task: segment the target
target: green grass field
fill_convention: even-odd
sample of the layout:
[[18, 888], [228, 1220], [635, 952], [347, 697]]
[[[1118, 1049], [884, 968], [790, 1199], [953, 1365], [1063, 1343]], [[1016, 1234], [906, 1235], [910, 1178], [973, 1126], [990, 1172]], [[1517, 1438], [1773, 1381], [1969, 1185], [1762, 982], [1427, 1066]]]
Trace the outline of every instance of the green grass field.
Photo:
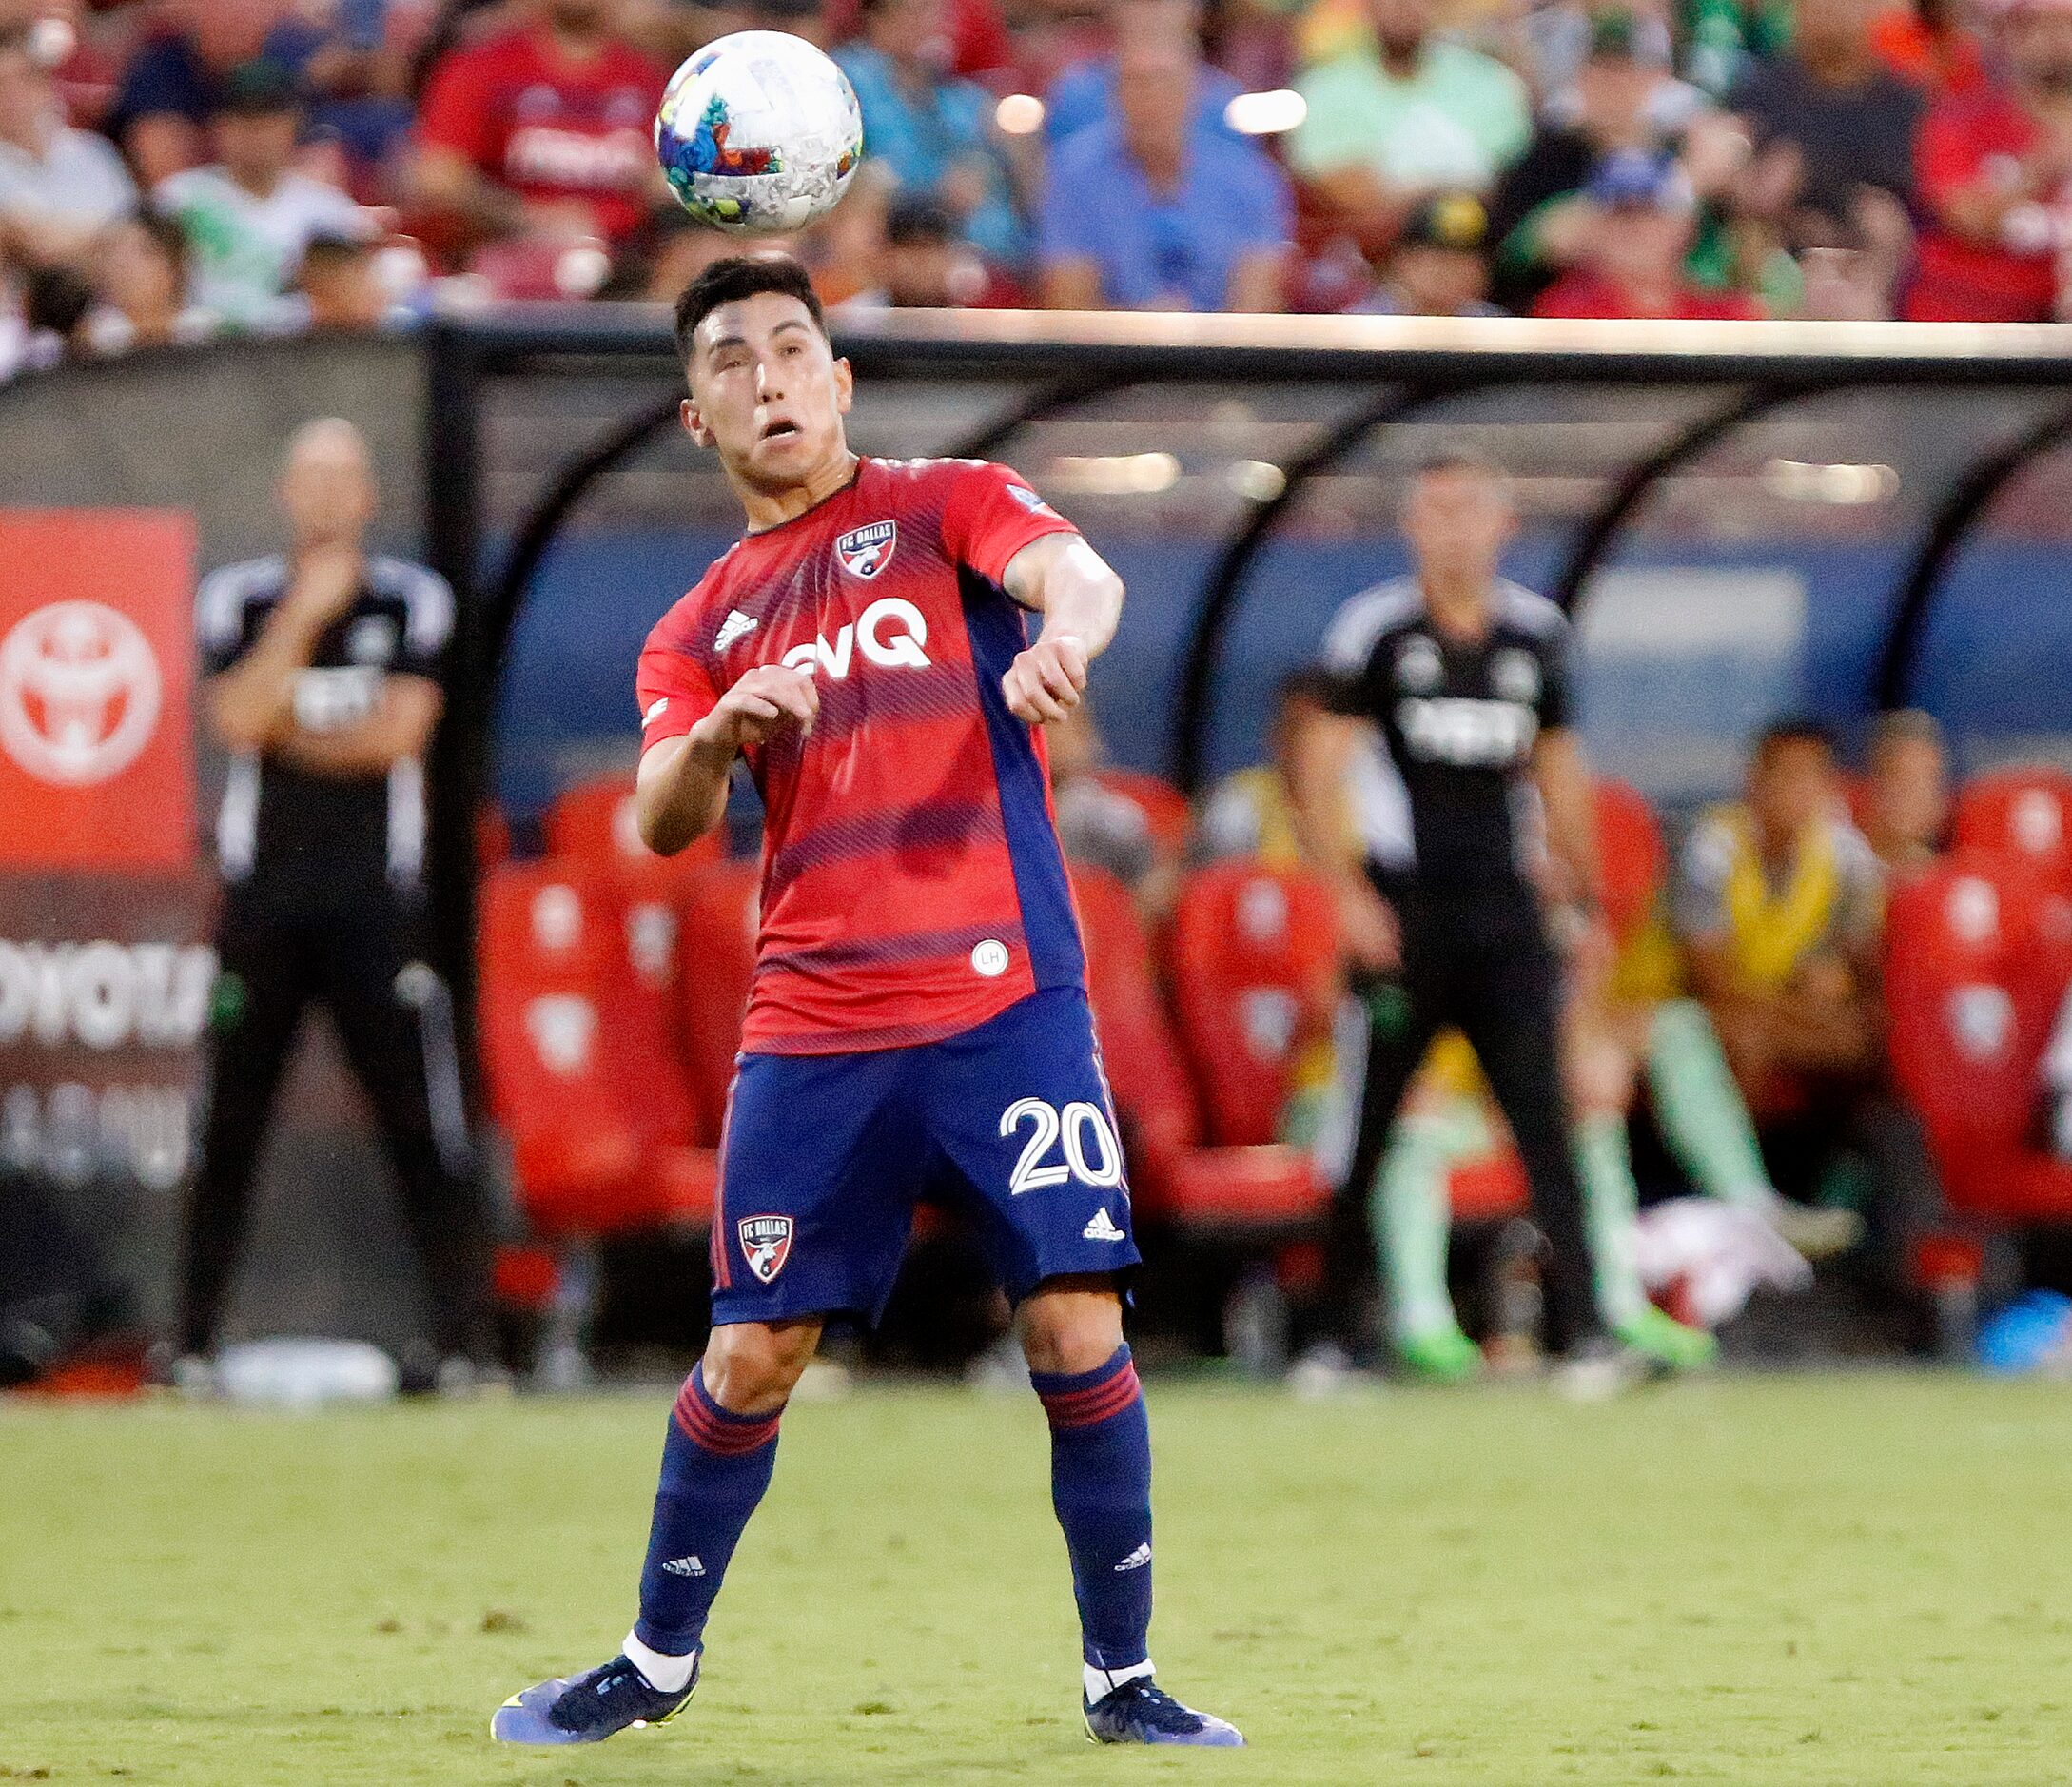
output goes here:
[[1202, 1385], [1152, 1384], [1160, 1468], [1157, 1659], [1170, 1686], [1241, 1723], [1254, 1748], [1234, 1757], [1094, 1751], [1078, 1733], [1075, 1636], [1061, 1542], [1047, 1512], [1046, 1436], [1034, 1403], [925, 1389], [874, 1390], [789, 1415], [774, 1490], [748, 1536], [714, 1618], [706, 1684], [677, 1723], [579, 1752], [499, 1752], [484, 1738], [489, 1712], [511, 1690], [606, 1657], [625, 1629], [667, 1395], [292, 1418], [182, 1407], [0, 1409], [0, 1782], [509, 1784], [1106, 1781], [1490, 1782], [2036, 1783], [2072, 1778], [2072, 1392], [1922, 1376], [1697, 1383], [1608, 1407], [1577, 1410], [1528, 1390], [1391, 1395], [1320, 1405]]

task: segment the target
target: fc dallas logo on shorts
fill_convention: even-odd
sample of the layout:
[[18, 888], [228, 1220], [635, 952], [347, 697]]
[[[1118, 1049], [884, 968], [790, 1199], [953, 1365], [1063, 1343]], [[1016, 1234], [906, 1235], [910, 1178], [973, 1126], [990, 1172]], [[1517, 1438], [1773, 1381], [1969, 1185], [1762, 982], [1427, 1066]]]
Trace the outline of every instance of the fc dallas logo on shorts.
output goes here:
[[851, 530], [838, 537], [834, 543], [837, 558], [844, 570], [863, 579], [874, 578], [890, 559], [896, 543], [896, 521], [883, 520]]
[[737, 1233], [748, 1267], [761, 1283], [768, 1285], [778, 1276], [787, 1262], [793, 1236], [793, 1219], [783, 1215], [762, 1214], [741, 1218], [737, 1224]]

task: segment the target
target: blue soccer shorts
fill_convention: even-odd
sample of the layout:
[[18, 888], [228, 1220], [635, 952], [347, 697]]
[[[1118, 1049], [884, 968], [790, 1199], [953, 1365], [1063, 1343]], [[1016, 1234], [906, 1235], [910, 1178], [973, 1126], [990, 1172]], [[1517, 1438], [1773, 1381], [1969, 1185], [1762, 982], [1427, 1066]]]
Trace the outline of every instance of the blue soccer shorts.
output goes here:
[[918, 1201], [926, 1199], [968, 1210], [1009, 1297], [1018, 1303], [1046, 1278], [1116, 1272], [1138, 1264], [1124, 1158], [1084, 991], [1059, 987], [1033, 993], [985, 1024], [943, 1041], [903, 1049], [812, 1056], [749, 1054], [740, 1059], [726, 1129], [713, 1238], [713, 1323], [771, 1322], [847, 1310], [878, 1320], [894, 1286]]

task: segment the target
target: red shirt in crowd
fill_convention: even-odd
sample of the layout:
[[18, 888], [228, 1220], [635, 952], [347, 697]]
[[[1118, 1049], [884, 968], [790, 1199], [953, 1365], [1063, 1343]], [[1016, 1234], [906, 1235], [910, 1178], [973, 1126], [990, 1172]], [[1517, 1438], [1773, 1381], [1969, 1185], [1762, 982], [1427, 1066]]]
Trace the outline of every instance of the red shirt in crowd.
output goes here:
[[1027, 640], [1025, 613], [1001, 587], [1008, 562], [1026, 543], [1072, 526], [1007, 468], [971, 460], [861, 461], [853, 482], [791, 521], [743, 539], [655, 625], [638, 662], [644, 749], [689, 733], [738, 678], [758, 664], [786, 663], [814, 675], [821, 705], [810, 736], [789, 729], [744, 755], [766, 809], [757, 963], [742, 1047], [751, 1053], [812, 1054], [912, 1046], [958, 1034], [1048, 987], [1084, 985], [1085, 960], [1049, 799], [1046, 755], [1041, 734], [1007, 711], [1000, 681]]
[[656, 177], [651, 128], [667, 79], [665, 71], [629, 46], [612, 41], [596, 55], [579, 60], [566, 55], [546, 30], [525, 29], [456, 49], [438, 65], [424, 91], [419, 124], [420, 141], [461, 155], [488, 177], [532, 203], [578, 202], [592, 210], [597, 233], [616, 241], [628, 236], [645, 217]]
[[1673, 308], [1666, 311], [1639, 306], [1628, 290], [1597, 272], [1575, 268], [1548, 287], [1534, 304], [1534, 315], [1547, 318], [1635, 320], [1661, 317], [1694, 320], [1757, 320], [1764, 314], [1755, 300], [1744, 293], [1706, 291], [1687, 285], [1678, 288]]
[[1939, 226], [1950, 196], [2003, 170], [2012, 183], [2020, 162], [2036, 147], [2040, 132], [2028, 114], [2004, 93], [1985, 91], [1944, 99], [1926, 115], [1916, 142], [1917, 192], [1929, 218], [1917, 245], [1915, 276], [1906, 295], [1904, 313], [1910, 319], [1931, 321], [2040, 321], [2053, 317], [2058, 278], [2050, 251], [2022, 253], [1997, 244], [1979, 243]]

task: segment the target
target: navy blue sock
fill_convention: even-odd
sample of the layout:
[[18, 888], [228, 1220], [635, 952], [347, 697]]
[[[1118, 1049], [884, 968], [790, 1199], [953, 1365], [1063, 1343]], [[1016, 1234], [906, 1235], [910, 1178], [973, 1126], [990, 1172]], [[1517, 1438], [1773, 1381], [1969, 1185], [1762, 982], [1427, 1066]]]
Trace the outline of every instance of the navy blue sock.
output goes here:
[[700, 1364], [688, 1378], [675, 1404], [664, 1449], [647, 1554], [640, 1583], [640, 1614], [634, 1632], [640, 1642], [667, 1655], [683, 1656], [699, 1647], [708, 1615], [742, 1531], [772, 1480], [781, 1411], [765, 1416], [740, 1415], [720, 1407], [706, 1391]]
[[1086, 1664], [1104, 1669], [1126, 1669], [1145, 1661], [1152, 1598], [1149, 1434], [1145, 1408], [1129, 1349], [1125, 1344], [1103, 1365], [1082, 1374], [1030, 1374], [1051, 1426], [1053, 1502], [1069, 1551]]

